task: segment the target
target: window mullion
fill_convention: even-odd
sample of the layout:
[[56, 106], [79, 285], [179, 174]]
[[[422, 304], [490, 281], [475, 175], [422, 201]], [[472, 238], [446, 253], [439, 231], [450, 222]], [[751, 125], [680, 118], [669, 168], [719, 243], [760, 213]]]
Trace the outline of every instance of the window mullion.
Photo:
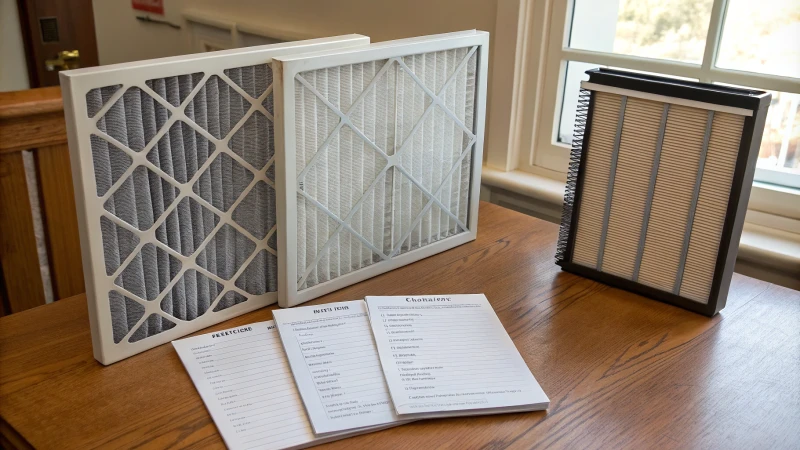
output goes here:
[[570, 48], [566, 48], [561, 51], [561, 58], [565, 60], [589, 63], [598, 65], [618, 67], [636, 70], [659, 73], [675, 76], [689, 78], [700, 78], [702, 75], [700, 65], [676, 61], [653, 59], [646, 58], [621, 54], [597, 52]]
[[699, 81], [709, 83], [717, 80], [713, 80], [711, 75], [713, 66], [715, 66], [724, 25], [725, 14], [728, 0], [714, 0], [712, 7], [701, 68]]
[[[564, 52], [568, 44], [568, 35], [571, 25], [573, 1], [544, 0], [540, 2], [548, 13], [549, 23], [548, 37], [542, 60], [544, 68], [541, 74], [541, 80], [537, 84], [537, 104], [533, 112], [533, 123], [525, 142], [529, 144], [528, 151], [520, 153], [520, 165], [524, 167], [537, 166], [536, 160], [541, 158], [542, 154], [555, 148], [557, 154], [560, 149], [553, 145], [552, 138], [557, 120], [562, 91], [562, 84], [565, 71]], [[553, 166], [553, 170], [566, 170], [563, 168]], [[540, 85], [548, 87], [539, 89]]]
[[712, 67], [710, 70], [710, 78], [715, 82], [724, 83], [752, 88], [779, 91], [795, 94], [800, 94], [800, 79], [775, 75], [765, 74], [753, 72], [747, 72], [730, 69], [723, 69]]

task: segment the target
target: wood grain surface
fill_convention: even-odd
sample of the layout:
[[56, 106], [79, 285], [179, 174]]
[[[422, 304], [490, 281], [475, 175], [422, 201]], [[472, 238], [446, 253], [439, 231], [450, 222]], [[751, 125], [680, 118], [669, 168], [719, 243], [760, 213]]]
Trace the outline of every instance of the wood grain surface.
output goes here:
[[[0, 315], [13, 313], [45, 304], [46, 292], [53, 291], [55, 300], [84, 292], [82, 269], [75, 208], [63, 107], [60, 87], [0, 93], [0, 298]], [[37, 199], [43, 221], [43, 237], [49, 264], [50, 281], [46, 286], [40, 271], [40, 264], [30, 198]], [[23, 161], [23, 150], [31, 150], [36, 178], [29, 179]]]
[[3, 271], [1, 284], [5, 286], [6, 304], [0, 306], [7, 315], [45, 304], [45, 296], [39, 264], [36, 239], [23, 158], [20, 152], [0, 154], [0, 267]]
[[[329, 444], [325, 449], [536, 448], [799, 448], [800, 436], [800, 293], [736, 274], [726, 309], [711, 319], [560, 271], [554, 261], [557, 226], [482, 202], [478, 240], [328, 295], [313, 303], [357, 299], [373, 295], [485, 293], [521, 353], [552, 402], [547, 412], [525, 413], [422, 421]], [[82, 295], [0, 319], [0, 429], [4, 445], [43, 448], [223, 448], [222, 439], [171, 345], [167, 344], [107, 367], [100, 366], [92, 357], [86, 301]], [[269, 309], [262, 309], [202, 331], [206, 332], [273, 318]]]
[[66, 144], [67, 140], [61, 92], [60, 87], [51, 87], [38, 89], [0, 93], [0, 154], [51, 145]]
[[33, 115], [57, 112], [63, 112], [63, 104], [60, 86], [37, 89], [33, 89], [18, 91], [4, 92], [0, 97], [0, 119], [27, 117]]
[[85, 292], [75, 199], [71, 174], [69, 149], [66, 144], [38, 148], [34, 153], [38, 170], [37, 177], [41, 194], [41, 204], [46, 234], [49, 260], [55, 299], [67, 298]]

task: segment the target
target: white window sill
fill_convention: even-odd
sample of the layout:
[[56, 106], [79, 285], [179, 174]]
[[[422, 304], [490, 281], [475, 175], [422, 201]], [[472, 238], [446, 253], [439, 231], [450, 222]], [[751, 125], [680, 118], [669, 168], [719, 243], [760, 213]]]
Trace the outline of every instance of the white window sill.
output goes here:
[[[800, 193], [782, 188], [774, 187], [761, 183], [756, 183], [751, 196], [766, 199], [771, 203], [781, 202], [780, 213], [786, 212], [786, 217], [775, 216], [750, 209], [747, 214], [737, 259], [749, 265], [757, 265], [766, 270], [781, 272], [793, 279], [800, 279], [800, 221], [796, 220], [800, 214]], [[509, 173], [483, 165], [482, 184], [490, 188], [497, 188], [527, 197], [560, 208], [563, 203], [564, 181], [516, 170]], [[788, 194], [790, 201], [786, 201]]]
[[481, 180], [483, 184], [493, 187], [500, 188], [560, 207], [562, 206], [565, 186], [563, 181], [529, 173], [517, 170], [505, 172], [483, 165]]
[[740, 244], [738, 258], [749, 262], [761, 264], [779, 271], [800, 274], [800, 235], [751, 223], [745, 222]]

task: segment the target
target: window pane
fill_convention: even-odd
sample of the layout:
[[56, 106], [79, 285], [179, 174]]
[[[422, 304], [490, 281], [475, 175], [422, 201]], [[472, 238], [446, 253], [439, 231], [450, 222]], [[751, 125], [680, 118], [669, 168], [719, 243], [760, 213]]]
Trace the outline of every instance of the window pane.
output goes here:
[[729, 0], [724, 25], [720, 49], [716, 63], [717, 67], [800, 78], [800, 0]]
[[588, 70], [597, 68], [601, 66], [591, 64], [573, 61], [568, 61], [567, 67], [562, 100], [560, 119], [558, 123], [557, 138], [558, 142], [571, 145], [573, 134], [581, 80], [582, 81], [588, 80], [588, 75], [584, 74]]
[[572, 48], [694, 63], [700, 63], [702, 60], [713, 0], [575, 0], [569, 44]]
[[763, 136], [758, 157], [758, 167], [765, 169], [776, 169], [794, 174], [800, 178], [800, 150], [798, 146], [800, 139], [800, 110], [798, 106], [800, 102], [800, 94], [794, 94], [782, 92], [772, 92], [772, 102], [768, 112]]

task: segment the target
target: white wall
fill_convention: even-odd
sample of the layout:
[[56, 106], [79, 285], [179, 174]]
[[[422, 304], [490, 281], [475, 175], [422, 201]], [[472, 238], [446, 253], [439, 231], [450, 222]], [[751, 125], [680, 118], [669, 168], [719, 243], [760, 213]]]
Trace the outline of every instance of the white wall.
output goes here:
[[[223, 2], [212, 0], [165, 0], [165, 20], [182, 25], [183, 30], [175, 30], [167, 26], [140, 22], [134, 18], [139, 12], [132, 10], [130, 0], [94, 0], [93, 5], [100, 64], [106, 64], [182, 54], [191, 52], [187, 28], [181, 14], [186, 8], [201, 11], [221, 20], [237, 21], [283, 31], [290, 35], [317, 37], [341, 34], [358, 33], [370, 36], [374, 42], [412, 36], [476, 28], [491, 32], [494, 28], [497, 0], [399, 0], [390, 2], [370, 0], [227, 0]], [[150, 15], [155, 19], [162, 16]]]
[[[182, 12], [192, 10], [220, 22], [242, 23], [270, 32], [271, 36], [287, 40], [356, 33], [369, 36], [373, 42], [423, 35], [471, 29], [484, 30], [494, 34], [498, 2], [511, 0], [240, 0], [165, 0], [165, 16], [153, 16], [182, 26], [180, 31], [164, 25], [137, 21], [135, 16], [145, 14], [132, 10], [130, 0], [93, 0], [93, 6], [100, 65], [184, 54], [200, 51], [203, 46], [192, 40], [191, 27], [183, 17]], [[242, 32], [239, 39], [244, 45], [270, 42], [257, 39], [248, 40]], [[488, 83], [491, 87], [493, 67], [490, 62]], [[494, 49], [494, 40], [490, 38], [490, 56]], [[486, 103], [492, 104], [491, 88]], [[484, 142], [489, 142], [488, 127]], [[197, 31], [205, 26], [195, 25]]]
[[303, 34], [319, 36], [353, 33], [358, 33], [370, 36], [373, 41], [379, 41], [428, 34], [475, 28], [493, 32], [497, 0], [403, 0], [387, 1], [365, 0], [229, 0], [223, 5], [213, 0], [186, 1], [198, 8], [206, 8], [219, 11], [221, 16], [228, 14], [253, 22], [258, 21], [265, 25], [297, 32]]
[[20, 27], [16, 0], [0, 0], [0, 92], [29, 89], [29, 84], [23, 40]]
[[[146, 15], [142, 12], [132, 10], [130, 0], [93, 0], [93, 6], [99, 61], [101, 65], [185, 54], [190, 52], [185, 34], [168, 26], [141, 22], [136, 19], [136, 15]], [[165, 0], [165, 17], [149, 14], [154, 18], [158, 18], [182, 25], [181, 12], [185, 3], [193, 3], [189, 0]]]

